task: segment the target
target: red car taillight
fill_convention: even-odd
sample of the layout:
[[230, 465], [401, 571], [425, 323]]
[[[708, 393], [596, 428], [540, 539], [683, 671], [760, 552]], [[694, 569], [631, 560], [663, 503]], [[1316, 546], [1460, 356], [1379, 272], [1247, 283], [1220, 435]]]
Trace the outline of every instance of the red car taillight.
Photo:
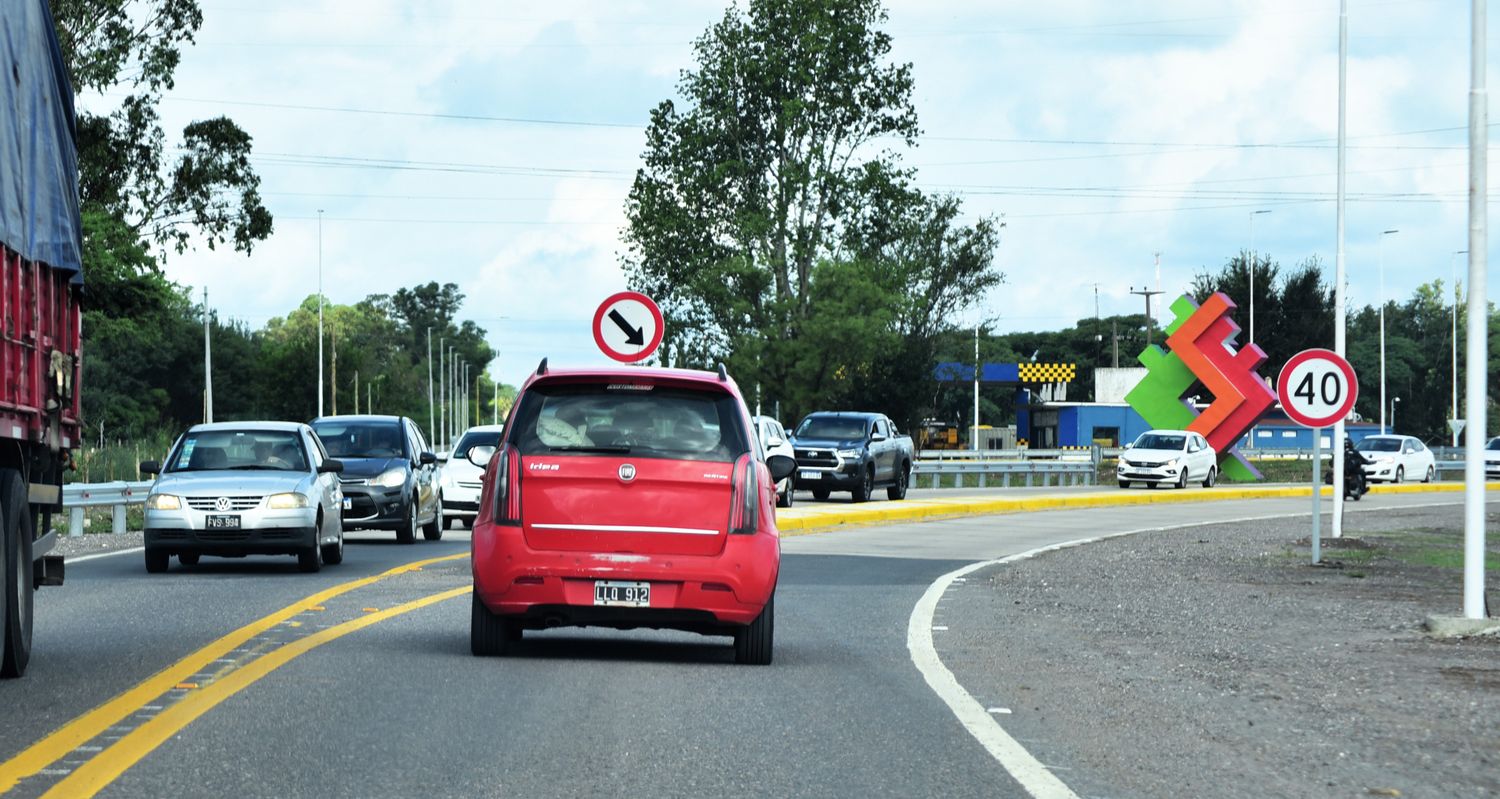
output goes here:
[[494, 509], [493, 517], [496, 524], [515, 526], [521, 525], [521, 474], [518, 450], [507, 444], [495, 454], [496, 461]]
[[729, 534], [754, 534], [758, 528], [759, 494], [759, 470], [753, 456], [747, 452], [736, 461], [733, 473], [729, 527]]

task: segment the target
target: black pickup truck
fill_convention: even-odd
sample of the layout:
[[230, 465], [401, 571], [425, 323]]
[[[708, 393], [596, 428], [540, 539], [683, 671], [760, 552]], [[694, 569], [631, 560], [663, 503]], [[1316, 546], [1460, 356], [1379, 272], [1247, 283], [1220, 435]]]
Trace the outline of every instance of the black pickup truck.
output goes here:
[[834, 491], [850, 491], [855, 502], [868, 501], [876, 487], [886, 486], [888, 499], [904, 499], [910, 480], [913, 458], [912, 438], [896, 431], [890, 419], [882, 414], [863, 412], [815, 412], [804, 418], [791, 436], [798, 469], [795, 478], [797, 488], [811, 490], [815, 499], [824, 500]]

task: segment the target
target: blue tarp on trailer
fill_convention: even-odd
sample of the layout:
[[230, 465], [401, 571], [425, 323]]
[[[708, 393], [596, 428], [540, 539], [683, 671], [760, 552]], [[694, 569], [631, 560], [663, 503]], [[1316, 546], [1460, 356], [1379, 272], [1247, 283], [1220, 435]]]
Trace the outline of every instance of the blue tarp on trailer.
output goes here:
[[78, 174], [73, 93], [46, 0], [0, 0], [0, 241], [25, 259], [65, 270], [81, 271], [81, 225], [79, 215]]

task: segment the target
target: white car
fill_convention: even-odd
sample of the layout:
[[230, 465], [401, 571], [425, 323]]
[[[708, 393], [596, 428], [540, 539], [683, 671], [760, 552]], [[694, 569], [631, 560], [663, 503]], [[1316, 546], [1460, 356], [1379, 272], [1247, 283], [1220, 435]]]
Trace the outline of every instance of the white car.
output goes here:
[[1398, 435], [1372, 435], [1362, 439], [1355, 448], [1373, 462], [1364, 466], [1368, 480], [1400, 483], [1410, 479], [1419, 479], [1423, 482], [1432, 482], [1436, 475], [1434, 453], [1415, 437]]
[[[753, 419], [766, 458], [775, 455], [782, 455], [795, 458], [793, 445], [780, 422], [774, 418], [757, 415]], [[779, 507], [790, 507], [794, 500], [794, 476], [790, 475], [777, 484], [777, 503]]]
[[1489, 440], [1486, 445], [1485, 452], [1485, 471], [1487, 479], [1495, 479], [1500, 478], [1500, 436]]
[[1121, 488], [1128, 488], [1132, 482], [1143, 482], [1149, 485], [1167, 484], [1183, 489], [1191, 482], [1198, 482], [1205, 487], [1212, 487], [1218, 478], [1217, 454], [1201, 435], [1186, 430], [1158, 430], [1144, 433], [1121, 454], [1117, 468], [1118, 483]]
[[477, 512], [479, 497], [482, 486], [483, 469], [473, 464], [468, 457], [470, 450], [478, 445], [498, 448], [504, 425], [482, 425], [472, 427], [465, 431], [451, 452], [439, 453], [440, 474], [439, 481], [444, 519], [471, 524]]

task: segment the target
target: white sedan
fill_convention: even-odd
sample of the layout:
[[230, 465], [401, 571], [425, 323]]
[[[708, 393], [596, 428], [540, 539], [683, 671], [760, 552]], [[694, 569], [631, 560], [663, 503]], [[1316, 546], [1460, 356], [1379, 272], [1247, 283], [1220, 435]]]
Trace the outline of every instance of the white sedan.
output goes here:
[[1371, 462], [1363, 466], [1368, 480], [1397, 483], [1419, 478], [1423, 482], [1433, 482], [1436, 474], [1434, 453], [1419, 440], [1411, 436], [1393, 435], [1372, 435], [1362, 439], [1355, 447]]
[[1488, 440], [1485, 450], [1485, 471], [1487, 479], [1493, 479], [1500, 478], [1500, 437], [1496, 437]]
[[468, 428], [459, 439], [452, 452], [439, 453], [441, 497], [444, 519], [455, 525], [472, 522], [477, 514], [484, 470], [472, 463], [468, 457], [472, 448], [480, 446], [498, 448], [504, 429], [504, 425], [479, 425]]
[[1143, 482], [1149, 485], [1167, 484], [1183, 489], [1191, 482], [1199, 482], [1206, 488], [1215, 484], [1218, 474], [1216, 453], [1200, 434], [1183, 430], [1158, 430], [1144, 433], [1121, 454], [1117, 468], [1117, 477], [1120, 488], [1128, 488], [1132, 482]]
[[[756, 415], [754, 421], [759, 438], [766, 457], [774, 455], [783, 455], [787, 457], [794, 457], [794, 449], [787, 434], [779, 421], [771, 417]], [[777, 484], [777, 504], [781, 507], [791, 507], [794, 499], [794, 477], [790, 475]]]

